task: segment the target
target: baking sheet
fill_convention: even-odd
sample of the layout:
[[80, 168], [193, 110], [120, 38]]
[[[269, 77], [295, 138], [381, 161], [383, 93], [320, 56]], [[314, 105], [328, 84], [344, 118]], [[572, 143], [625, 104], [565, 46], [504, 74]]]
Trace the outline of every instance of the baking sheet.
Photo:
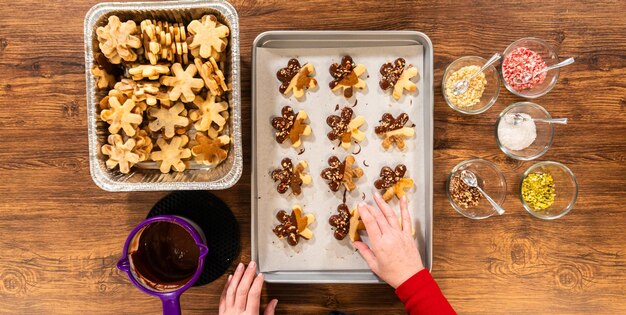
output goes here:
[[[325, 135], [330, 129], [325, 122], [328, 115], [337, 114], [336, 107], [353, 106], [354, 114], [366, 117], [366, 124], [361, 128], [368, 137], [361, 144], [361, 151], [354, 156], [366, 175], [356, 181], [357, 189], [347, 195], [346, 202], [351, 209], [362, 201], [372, 204], [372, 187], [383, 165], [393, 167], [400, 163], [407, 165], [409, 177], [414, 178], [416, 185], [409, 192], [409, 205], [424, 264], [428, 266], [425, 237], [429, 218], [426, 195], [430, 186], [430, 161], [425, 160], [425, 126], [430, 124], [424, 110], [424, 81], [424, 52], [423, 45], [415, 45], [393, 46], [330, 48], [257, 48], [255, 60], [255, 127], [255, 145], [259, 151], [255, 162], [256, 184], [256, 241], [260, 272], [295, 271], [357, 271], [369, 272], [369, 268], [352, 246], [348, 238], [338, 242], [333, 236], [333, 229], [328, 223], [329, 216], [336, 213], [336, 208], [342, 201], [342, 192], [332, 192], [319, 174], [325, 168], [329, 157], [335, 155], [342, 159], [350, 153], [358, 151], [358, 145], [346, 150], [330, 142]], [[292, 148], [289, 144], [278, 144], [274, 138], [274, 131], [270, 123], [271, 118], [280, 114], [281, 107], [291, 105], [296, 111], [306, 110], [314, 134], [303, 140], [304, 152], [299, 155], [300, 150]], [[297, 57], [302, 64], [311, 62], [316, 70], [317, 88], [307, 93], [305, 100], [299, 102], [292, 96], [288, 98], [278, 92], [279, 83], [275, 76], [277, 70], [286, 66], [288, 59]], [[398, 102], [390, 96], [390, 91], [382, 91], [377, 84], [380, 78], [378, 71], [383, 63], [392, 61], [401, 56], [418, 69], [419, 77], [413, 79], [419, 89], [417, 93], [404, 95]], [[314, 239], [302, 241], [295, 247], [289, 246], [285, 240], [279, 240], [271, 231], [278, 223], [274, 216], [280, 209], [289, 211], [294, 204], [302, 205], [304, 213], [313, 213], [317, 221], [310, 227], [314, 234]], [[340, 94], [331, 92], [327, 84], [332, 80], [327, 68], [346, 54], [351, 55], [356, 63], [364, 64], [368, 72], [364, 75], [368, 88], [362, 91], [357, 91], [352, 99], [347, 100]], [[373, 131], [384, 112], [389, 112], [395, 116], [402, 112], [408, 113], [411, 121], [416, 125], [414, 138], [407, 140], [407, 147], [403, 152], [396, 149], [385, 151], [381, 146], [381, 139]], [[309, 164], [308, 172], [313, 178], [312, 185], [304, 186], [302, 195], [279, 194], [270, 176], [272, 170], [278, 168], [283, 157], [290, 157], [294, 163], [305, 159]], [[391, 203], [395, 209], [398, 203], [395, 199]]]

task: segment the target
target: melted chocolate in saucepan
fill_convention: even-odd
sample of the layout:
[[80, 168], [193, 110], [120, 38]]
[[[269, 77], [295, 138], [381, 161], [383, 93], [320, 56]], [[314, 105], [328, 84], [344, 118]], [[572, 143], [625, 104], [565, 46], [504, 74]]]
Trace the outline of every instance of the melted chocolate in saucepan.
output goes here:
[[176, 223], [160, 221], [150, 224], [138, 233], [133, 240], [129, 251], [131, 270], [139, 282], [148, 288], [157, 291], [173, 291], [183, 286], [192, 279], [198, 267], [200, 252], [199, 248], [192, 236], [186, 229]]

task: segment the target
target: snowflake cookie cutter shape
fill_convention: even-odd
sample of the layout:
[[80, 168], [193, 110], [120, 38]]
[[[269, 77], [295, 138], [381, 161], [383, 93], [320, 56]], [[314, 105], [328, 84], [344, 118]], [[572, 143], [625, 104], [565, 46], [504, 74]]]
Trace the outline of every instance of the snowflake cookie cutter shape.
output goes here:
[[335, 63], [330, 66], [329, 71], [333, 79], [329, 84], [329, 86], [333, 92], [343, 89], [343, 94], [345, 98], [353, 97], [355, 88], [361, 90], [366, 87], [366, 82], [359, 77], [366, 72], [365, 66], [361, 64], [355, 65], [355, 64], [351, 56], [344, 56], [340, 64]]
[[138, 154], [133, 153], [136, 143], [134, 139], [130, 137], [125, 143], [123, 140], [121, 135], [113, 134], [108, 136], [108, 144], [103, 145], [101, 148], [102, 153], [109, 157], [105, 163], [108, 169], [112, 169], [116, 166], [119, 166], [119, 171], [124, 174], [128, 174], [132, 166], [140, 161], [140, 158]]
[[285, 193], [290, 189], [295, 196], [300, 195], [302, 191], [302, 186], [310, 184], [312, 180], [311, 176], [305, 173], [306, 168], [308, 167], [308, 163], [305, 161], [300, 161], [294, 165], [290, 158], [284, 158], [281, 162], [281, 167], [272, 171], [271, 176], [274, 181], [279, 183], [276, 190], [281, 194]]
[[109, 60], [113, 64], [119, 64], [123, 61], [131, 62], [137, 60], [137, 54], [135, 49], [142, 47], [142, 42], [138, 34], [138, 29], [135, 22], [131, 20], [122, 23], [118, 17], [113, 15], [108, 18], [108, 23], [104, 26], [98, 27], [96, 30], [97, 37], [99, 42], [99, 47], [101, 51]]
[[225, 134], [214, 139], [206, 136], [202, 133], [198, 132], [195, 137], [195, 141], [197, 144], [190, 149], [197, 162], [206, 165], [216, 165], [225, 160], [228, 155], [228, 149], [222, 148], [230, 143], [230, 137]]
[[293, 205], [291, 214], [287, 214], [287, 211], [281, 210], [277, 213], [276, 217], [280, 223], [272, 230], [279, 239], [287, 239], [287, 243], [292, 246], [297, 245], [301, 237], [309, 241], [313, 236], [313, 232], [308, 227], [315, 222], [315, 217], [311, 214], [303, 215], [302, 208], [298, 205]]
[[194, 127], [199, 131], [207, 131], [210, 138], [216, 138], [219, 132], [223, 130], [229, 117], [228, 110], [229, 106], [227, 102], [223, 101], [216, 102], [216, 96], [208, 94], [206, 99], [204, 99], [200, 96], [196, 96], [193, 103], [199, 108], [196, 110], [191, 110], [189, 114], [190, 119], [195, 122]]
[[199, 56], [203, 58], [216, 57], [225, 50], [228, 43], [229, 29], [226, 25], [221, 24], [214, 15], [205, 15], [199, 20], [193, 20], [187, 27], [187, 29], [192, 36], [189, 48], [195, 57]]
[[339, 115], [331, 115], [327, 117], [326, 123], [331, 127], [331, 131], [327, 135], [328, 139], [332, 141], [339, 140], [343, 148], [347, 149], [351, 147], [353, 137], [357, 143], [365, 140], [365, 134], [359, 129], [365, 122], [365, 118], [362, 116], [353, 117], [353, 110], [348, 107], [344, 107]]
[[311, 127], [304, 122], [308, 117], [305, 111], [302, 110], [297, 113], [294, 112], [293, 108], [289, 106], [284, 106], [281, 111], [281, 117], [274, 117], [271, 122], [273, 128], [277, 130], [275, 134], [276, 141], [282, 144], [285, 140], [289, 139], [292, 146], [296, 148], [301, 145], [303, 136], [307, 136], [311, 134]]
[[135, 135], [137, 125], [142, 124], [143, 118], [141, 115], [132, 112], [135, 108], [135, 102], [131, 99], [127, 99], [122, 106], [116, 96], [108, 98], [109, 109], [102, 110], [100, 117], [110, 125], [108, 129], [111, 134], [117, 134], [121, 128], [127, 136], [131, 137]]
[[173, 138], [176, 134], [176, 127], [187, 127], [189, 124], [189, 118], [180, 115], [185, 111], [185, 107], [183, 103], [177, 101], [176, 105], [169, 108], [165, 107], [153, 108], [149, 108], [148, 114], [155, 119], [149, 123], [148, 127], [153, 132], [157, 132], [163, 129], [163, 134], [165, 138]]
[[385, 190], [382, 196], [385, 201], [389, 201], [395, 196], [399, 199], [406, 194], [405, 190], [410, 189], [414, 184], [413, 179], [405, 177], [407, 169], [405, 165], [399, 164], [393, 169], [387, 166], [382, 167], [379, 179], [375, 181], [374, 186], [378, 189], [383, 189]]
[[392, 95], [395, 100], [399, 100], [402, 96], [405, 89], [410, 93], [416, 92], [417, 88], [415, 83], [410, 80], [418, 75], [418, 69], [410, 65], [406, 68], [406, 61], [402, 58], [397, 58], [393, 63], [389, 62], [382, 65], [380, 69], [380, 73], [382, 76], [379, 85], [382, 90], [392, 89]]
[[293, 58], [288, 61], [287, 67], [281, 69], [276, 73], [277, 78], [281, 83], [279, 90], [281, 94], [286, 95], [293, 91], [293, 94], [296, 99], [301, 99], [305, 94], [306, 90], [315, 88], [317, 86], [317, 82], [315, 78], [313, 78], [315, 71], [313, 64], [308, 63], [302, 66], [298, 60]]
[[336, 156], [331, 156], [328, 161], [329, 167], [325, 169], [321, 172], [320, 176], [327, 181], [329, 188], [334, 192], [338, 191], [341, 186], [345, 187], [347, 191], [353, 191], [356, 187], [355, 180], [365, 175], [362, 169], [355, 165], [355, 159], [353, 155], [348, 155], [343, 162]]
[[415, 131], [413, 127], [406, 127], [406, 125], [409, 120], [408, 114], [402, 113], [395, 118], [389, 113], [384, 113], [380, 121], [380, 125], [375, 127], [375, 133], [384, 138], [382, 142], [382, 147], [386, 150], [395, 145], [398, 149], [402, 150], [406, 147], [405, 138], [414, 137]]
[[189, 141], [188, 137], [184, 135], [173, 137], [169, 142], [161, 137], [157, 140], [157, 145], [160, 149], [160, 151], [151, 152], [151, 159], [159, 164], [159, 168], [162, 173], [169, 173], [172, 167], [177, 172], [183, 172], [186, 168], [184, 160], [191, 157], [191, 150], [185, 147]]
[[204, 81], [200, 78], [195, 78], [197, 71], [196, 65], [190, 64], [184, 71], [180, 63], [176, 63], [171, 66], [171, 72], [174, 76], [162, 76], [160, 79], [161, 84], [170, 87], [169, 94], [170, 101], [175, 101], [180, 100], [184, 102], [193, 102], [197, 93], [204, 87]]

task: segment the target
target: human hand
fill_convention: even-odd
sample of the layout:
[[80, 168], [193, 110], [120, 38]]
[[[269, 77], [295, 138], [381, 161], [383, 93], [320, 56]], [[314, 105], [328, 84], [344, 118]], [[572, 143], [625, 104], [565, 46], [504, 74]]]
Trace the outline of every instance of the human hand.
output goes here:
[[[246, 269], [241, 262], [238, 266], [234, 274], [229, 276], [220, 298], [219, 311], [219, 315], [246, 315], [259, 314], [261, 293], [264, 280], [263, 274], [256, 275], [256, 265], [254, 261], [251, 261]], [[263, 315], [273, 315], [277, 304], [279, 300], [273, 299], [268, 304]]]
[[371, 245], [371, 249], [365, 242], [355, 241], [353, 244], [375, 274], [395, 289], [416, 273], [424, 269], [420, 255], [412, 231], [412, 224], [405, 195], [400, 199], [401, 223], [393, 210], [376, 191], [374, 199], [381, 211], [363, 203], [358, 206], [358, 210], [366, 229]]

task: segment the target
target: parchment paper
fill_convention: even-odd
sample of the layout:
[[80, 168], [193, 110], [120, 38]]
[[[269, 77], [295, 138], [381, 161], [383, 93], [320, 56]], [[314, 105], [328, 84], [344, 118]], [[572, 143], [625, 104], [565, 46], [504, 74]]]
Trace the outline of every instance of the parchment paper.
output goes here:
[[[349, 236], [341, 241], [336, 240], [328, 220], [342, 201], [343, 189], [334, 194], [320, 175], [321, 171], [328, 166], [327, 161], [330, 156], [337, 155], [342, 161], [348, 154], [358, 151], [358, 146], [354, 145], [347, 150], [330, 141], [326, 135], [330, 128], [326, 123], [327, 116], [339, 113], [344, 106], [353, 106], [354, 113], [365, 117], [366, 123], [360, 128], [368, 136], [361, 144], [361, 152], [355, 155], [356, 162], [366, 174], [356, 181], [357, 189], [346, 195], [346, 203], [351, 210], [361, 202], [373, 203], [372, 194], [373, 184], [379, 177], [381, 167], [386, 165], [393, 168], [401, 162], [407, 166], [407, 176], [412, 177], [417, 185], [409, 191], [408, 198], [417, 240], [424, 258], [425, 204], [425, 181], [423, 96], [423, 47], [419, 45], [392, 47], [311, 48], [303, 49], [259, 48], [256, 62], [257, 110], [256, 124], [257, 150], [256, 173], [258, 190], [257, 237], [260, 271], [369, 270], [366, 264], [350, 243]], [[300, 150], [291, 147], [288, 140], [279, 145], [274, 138], [275, 131], [270, 122], [273, 117], [279, 116], [284, 105], [291, 105], [295, 111], [306, 110], [313, 133], [303, 140], [304, 153], [298, 154]], [[291, 95], [285, 97], [278, 90], [279, 82], [276, 77], [276, 72], [287, 65], [288, 59], [297, 57], [302, 64], [311, 63], [315, 68], [318, 87], [307, 92], [304, 100], [298, 101]], [[383, 63], [393, 61], [400, 56], [418, 69], [418, 76], [412, 80], [417, 84], [418, 92], [410, 94], [406, 93], [398, 102], [393, 99], [389, 90], [383, 91], [379, 86], [380, 75], [379, 70]], [[309, 227], [315, 235], [310, 241], [302, 239], [294, 248], [273, 234], [272, 229], [279, 223], [275, 216], [280, 209], [290, 212], [294, 204], [302, 205], [304, 213], [313, 213], [317, 220]], [[328, 85], [332, 78], [327, 68], [333, 63], [339, 63], [345, 54], [351, 55], [357, 64], [364, 64], [368, 72], [363, 77], [367, 84], [366, 90], [355, 90], [354, 96], [347, 101], [341, 93], [333, 93]], [[407, 140], [407, 147], [403, 152], [395, 148], [385, 151], [381, 145], [382, 140], [373, 130], [385, 112], [390, 112], [394, 117], [405, 111], [415, 125], [415, 137]], [[295, 165], [299, 160], [306, 160], [309, 165], [308, 171], [313, 179], [312, 185], [304, 186], [301, 196], [294, 196], [290, 192], [280, 195], [270, 175], [271, 171], [280, 167], [280, 161], [285, 157], [291, 158]], [[395, 196], [391, 203], [399, 214], [398, 202]], [[334, 111], [338, 103], [341, 110]]]

